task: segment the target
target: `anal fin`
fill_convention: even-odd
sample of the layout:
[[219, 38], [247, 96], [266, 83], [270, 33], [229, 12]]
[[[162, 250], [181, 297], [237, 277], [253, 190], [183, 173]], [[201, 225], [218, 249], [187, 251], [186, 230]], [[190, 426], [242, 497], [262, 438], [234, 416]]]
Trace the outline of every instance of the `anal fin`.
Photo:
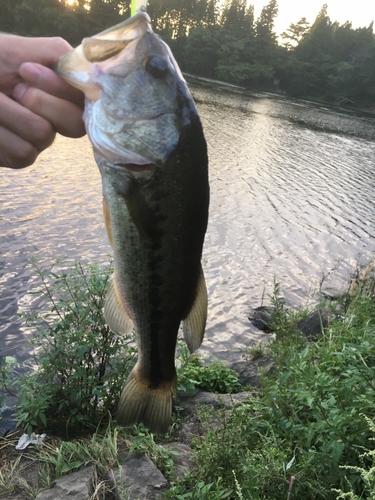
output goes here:
[[125, 334], [130, 333], [133, 328], [133, 324], [132, 320], [125, 309], [121, 301], [119, 293], [116, 285], [115, 276], [114, 274], [110, 281], [110, 285], [108, 290], [104, 307], [104, 316], [107, 324], [112, 331], [117, 334]]
[[138, 372], [136, 365], [130, 374], [127, 380], [119, 401], [116, 416], [117, 424], [125, 427], [142, 422], [151, 432], [156, 433], [165, 434], [168, 430], [170, 423], [172, 411], [172, 403], [177, 391], [177, 377], [169, 381], [162, 382], [158, 388], [149, 388]]
[[191, 353], [198, 349], [202, 342], [204, 335], [207, 316], [207, 290], [204, 276], [202, 268], [200, 270], [200, 275], [198, 281], [196, 298], [192, 307], [188, 315], [183, 321], [183, 332], [186, 343]]

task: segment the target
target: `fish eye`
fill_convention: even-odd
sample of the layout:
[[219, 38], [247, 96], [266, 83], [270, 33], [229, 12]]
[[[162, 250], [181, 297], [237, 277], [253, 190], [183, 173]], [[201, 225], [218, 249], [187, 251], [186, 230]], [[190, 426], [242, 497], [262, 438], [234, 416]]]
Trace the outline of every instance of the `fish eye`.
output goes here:
[[161, 56], [155, 55], [156, 56], [151, 56], [147, 58], [144, 62], [144, 66], [147, 72], [152, 76], [159, 79], [166, 77], [169, 72], [169, 68], [167, 60]]

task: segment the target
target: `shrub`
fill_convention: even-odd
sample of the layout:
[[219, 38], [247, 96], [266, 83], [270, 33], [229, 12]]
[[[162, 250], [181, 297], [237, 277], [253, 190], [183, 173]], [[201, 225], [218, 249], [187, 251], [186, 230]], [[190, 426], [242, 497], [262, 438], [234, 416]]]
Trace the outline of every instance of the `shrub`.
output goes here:
[[277, 340], [268, 346], [275, 363], [274, 373], [263, 378], [262, 392], [231, 412], [208, 410], [202, 413], [203, 426], [210, 428], [207, 436], [196, 442], [197, 466], [195, 481], [213, 482], [218, 476], [222, 478], [222, 486], [237, 492], [239, 487], [244, 498], [283, 500], [287, 498], [321, 499], [345, 498], [373, 498], [373, 482], [370, 482], [371, 462], [375, 448], [368, 422], [375, 418], [375, 304], [372, 298], [359, 296], [350, 301], [346, 314], [340, 313], [317, 342], [309, 342], [296, 332], [294, 325], [294, 314], [286, 311], [284, 306], [279, 316]]
[[103, 313], [104, 300], [111, 272], [110, 266], [102, 270], [96, 265], [88, 265], [85, 269], [78, 263], [69, 271], [54, 272], [54, 268], [62, 263], [58, 261], [50, 271], [44, 271], [38, 262], [33, 262], [43, 285], [35, 293], [45, 300], [48, 312], [43, 313], [32, 311], [24, 315], [25, 324], [32, 332], [30, 346], [34, 348], [32, 362], [27, 363], [29, 370], [24, 374], [25, 366], [19, 367], [17, 378], [14, 382], [18, 393], [17, 423], [25, 428], [29, 434], [32, 430], [55, 426], [55, 430], [79, 428], [83, 425], [96, 427], [100, 420], [112, 412], [125, 380], [135, 361], [135, 349], [133, 336], [116, 336], [105, 323]]

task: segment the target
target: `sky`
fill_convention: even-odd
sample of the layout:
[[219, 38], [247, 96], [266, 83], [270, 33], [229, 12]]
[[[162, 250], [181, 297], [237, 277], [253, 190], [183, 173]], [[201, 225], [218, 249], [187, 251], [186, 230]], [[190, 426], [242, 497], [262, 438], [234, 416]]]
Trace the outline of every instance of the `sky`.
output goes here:
[[[295, 23], [303, 17], [306, 17], [308, 22], [312, 24], [324, 3], [328, 4], [328, 15], [332, 21], [337, 21], [342, 24], [349, 20], [351, 21], [354, 29], [361, 27], [368, 26], [373, 19], [375, 21], [375, 0], [325, 0], [278, 0], [279, 13], [275, 21], [275, 30], [278, 35], [288, 28], [291, 22]], [[268, 4], [270, 0], [249, 0], [249, 3], [254, 5], [255, 11], [255, 18], [258, 17], [263, 6]]]

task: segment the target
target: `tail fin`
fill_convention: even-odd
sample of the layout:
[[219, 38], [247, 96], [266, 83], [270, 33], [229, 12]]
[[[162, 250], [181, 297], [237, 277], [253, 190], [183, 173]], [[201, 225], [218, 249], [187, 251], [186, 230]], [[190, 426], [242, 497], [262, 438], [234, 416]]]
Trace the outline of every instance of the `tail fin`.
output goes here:
[[177, 376], [171, 382], [165, 382], [158, 388], [152, 389], [143, 383], [135, 367], [130, 374], [127, 380], [121, 395], [117, 410], [116, 417], [117, 424], [126, 427], [138, 423], [143, 423], [151, 432], [156, 433], [165, 434], [169, 428], [172, 411], [172, 400], [176, 396], [177, 386]]

